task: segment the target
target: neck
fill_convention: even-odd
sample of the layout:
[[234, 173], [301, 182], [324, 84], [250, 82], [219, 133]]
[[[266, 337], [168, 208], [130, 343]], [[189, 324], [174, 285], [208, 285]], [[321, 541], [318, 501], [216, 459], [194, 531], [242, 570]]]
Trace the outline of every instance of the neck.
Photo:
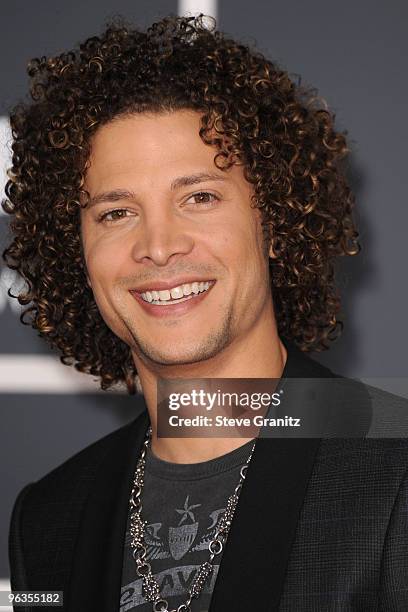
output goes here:
[[207, 361], [183, 365], [154, 367], [148, 366], [138, 357], [134, 355], [135, 362], [139, 375], [152, 428], [151, 450], [158, 457], [163, 460], [175, 463], [194, 463], [206, 461], [223, 455], [248, 442], [249, 438], [157, 438], [157, 378], [281, 378], [286, 361], [286, 350], [277, 333], [276, 324], [271, 327], [265, 335], [265, 329], [256, 330], [251, 339], [245, 338], [241, 340], [237, 339], [219, 354]]

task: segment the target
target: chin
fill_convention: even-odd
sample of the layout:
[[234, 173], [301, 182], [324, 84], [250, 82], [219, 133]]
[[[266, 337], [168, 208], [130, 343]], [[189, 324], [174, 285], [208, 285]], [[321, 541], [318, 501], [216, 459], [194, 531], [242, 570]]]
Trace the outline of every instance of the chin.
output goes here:
[[136, 351], [141, 359], [146, 360], [153, 364], [164, 366], [173, 366], [192, 365], [208, 359], [218, 352], [219, 347], [209, 346], [207, 343], [202, 346], [196, 346], [186, 347], [185, 343], [179, 347], [172, 346], [171, 350], [158, 350], [156, 346], [148, 346], [142, 342], [138, 342]]
[[178, 352], [166, 353], [159, 353], [156, 351], [147, 352], [143, 351], [143, 355], [148, 358], [152, 362], [158, 365], [169, 366], [184, 365], [193, 364], [201, 361], [207, 357], [203, 356], [199, 353], [182, 351]]

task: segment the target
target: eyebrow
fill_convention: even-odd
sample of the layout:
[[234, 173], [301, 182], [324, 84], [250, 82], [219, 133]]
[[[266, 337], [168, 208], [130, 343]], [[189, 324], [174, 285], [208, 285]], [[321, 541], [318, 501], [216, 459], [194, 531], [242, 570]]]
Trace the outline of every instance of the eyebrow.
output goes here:
[[173, 180], [171, 184], [171, 190], [175, 190], [181, 187], [189, 186], [201, 183], [207, 181], [225, 181], [226, 177], [217, 174], [205, 173], [200, 173], [191, 175], [179, 177]]
[[[87, 209], [97, 204], [109, 201], [110, 202], [116, 202], [122, 200], [136, 200], [137, 198], [135, 192], [125, 189], [116, 189], [99, 193], [89, 199], [87, 205]], [[217, 174], [205, 173], [197, 173], [197, 174], [182, 176], [177, 178], [172, 181], [170, 188], [173, 191], [183, 187], [195, 185], [207, 181], [225, 181], [226, 177], [221, 176]]]

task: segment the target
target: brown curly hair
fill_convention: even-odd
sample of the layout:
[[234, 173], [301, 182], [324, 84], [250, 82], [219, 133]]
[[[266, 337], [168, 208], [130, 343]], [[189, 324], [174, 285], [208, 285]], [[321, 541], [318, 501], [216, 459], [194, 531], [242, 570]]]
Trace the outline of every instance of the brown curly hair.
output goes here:
[[80, 235], [80, 207], [89, 195], [83, 188], [92, 135], [101, 126], [117, 116], [136, 112], [192, 109], [202, 113], [200, 136], [204, 142], [216, 146], [215, 164], [224, 169], [236, 162], [244, 165], [245, 178], [253, 185], [253, 205], [261, 209], [267, 248], [271, 245], [275, 257], [270, 259], [272, 292], [279, 333], [305, 351], [324, 350], [343, 328], [337, 317], [341, 304], [334, 280], [334, 264], [339, 255], [353, 255], [360, 250], [352, 217], [353, 196], [348, 184], [343, 161], [349, 151], [344, 134], [334, 130], [334, 116], [313, 89], [301, 87], [283, 70], [260, 53], [221, 34], [207, 17], [181, 18], [170, 16], [152, 25], [146, 32], [132, 28], [122, 20], [110, 22], [101, 36], [89, 38], [75, 50], [53, 57], [34, 58], [28, 65], [31, 101], [17, 105], [11, 113], [13, 156], [3, 209], [13, 217], [10, 224], [14, 239], [2, 254], [8, 266], [17, 271], [26, 282], [25, 290], [15, 297], [26, 307], [20, 321], [31, 325], [62, 353], [61, 361], [100, 378], [103, 390], [124, 380], [130, 394], [135, 392], [136, 371], [129, 347], [104, 323], [87, 282]]

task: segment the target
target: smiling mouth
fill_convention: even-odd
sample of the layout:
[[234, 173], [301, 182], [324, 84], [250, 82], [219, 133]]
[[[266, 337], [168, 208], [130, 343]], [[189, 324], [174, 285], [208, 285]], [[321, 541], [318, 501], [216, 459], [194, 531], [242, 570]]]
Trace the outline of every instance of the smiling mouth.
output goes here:
[[208, 292], [211, 287], [215, 284], [215, 281], [206, 281], [204, 282], [200, 282], [186, 283], [170, 289], [162, 290], [152, 290], [140, 293], [141, 292], [135, 292], [146, 304], [158, 306], [167, 306], [181, 303], [193, 299], [199, 295]]

